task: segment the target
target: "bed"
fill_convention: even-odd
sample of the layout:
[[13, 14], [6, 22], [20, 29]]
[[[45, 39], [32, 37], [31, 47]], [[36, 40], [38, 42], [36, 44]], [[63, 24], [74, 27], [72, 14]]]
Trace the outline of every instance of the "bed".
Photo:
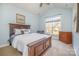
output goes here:
[[[13, 41], [11, 45], [13, 45], [11, 46], [17, 49], [17, 50], [21, 52], [23, 56], [39, 56], [43, 55], [46, 51], [47, 49], [51, 47], [51, 35], [48, 35], [36, 33], [30, 33], [26, 34], [28, 33], [20, 35], [19, 35], [13, 38]], [[13, 34], [14, 36], [14, 30], [15, 28], [20, 29], [30, 29], [30, 25], [26, 25], [14, 24], [9, 24], [10, 30], [10, 38]]]

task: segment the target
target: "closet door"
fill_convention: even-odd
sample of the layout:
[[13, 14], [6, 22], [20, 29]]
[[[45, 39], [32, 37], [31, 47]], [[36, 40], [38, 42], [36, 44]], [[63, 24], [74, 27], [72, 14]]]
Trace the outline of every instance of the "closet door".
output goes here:
[[77, 32], [79, 32], [79, 2], [77, 5], [77, 18], [74, 20], [77, 20], [76, 31]]

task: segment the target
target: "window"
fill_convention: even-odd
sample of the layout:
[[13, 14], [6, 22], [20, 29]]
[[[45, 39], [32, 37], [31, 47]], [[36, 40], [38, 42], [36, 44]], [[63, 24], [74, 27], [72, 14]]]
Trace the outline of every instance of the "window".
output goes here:
[[60, 16], [56, 16], [58, 17], [47, 18], [45, 22], [46, 32], [47, 33], [54, 35], [59, 35], [59, 33], [61, 26], [61, 20], [60, 22], [61, 17]]

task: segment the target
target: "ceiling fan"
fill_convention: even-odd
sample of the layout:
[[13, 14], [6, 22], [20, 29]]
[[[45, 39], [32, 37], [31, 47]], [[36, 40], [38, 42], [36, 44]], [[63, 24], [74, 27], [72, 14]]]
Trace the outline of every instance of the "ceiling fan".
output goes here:
[[45, 4], [46, 5], [50, 5], [50, 3], [40, 3], [40, 7], [41, 7]]

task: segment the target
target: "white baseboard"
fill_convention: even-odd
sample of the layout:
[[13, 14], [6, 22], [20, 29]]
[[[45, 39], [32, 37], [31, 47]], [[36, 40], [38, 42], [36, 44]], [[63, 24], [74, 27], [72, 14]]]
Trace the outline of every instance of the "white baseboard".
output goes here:
[[76, 49], [74, 47], [74, 50], [77, 57], [78, 55]]
[[0, 48], [4, 47], [9, 46], [9, 42], [7, 42], [5, 43], [0, 45]]

